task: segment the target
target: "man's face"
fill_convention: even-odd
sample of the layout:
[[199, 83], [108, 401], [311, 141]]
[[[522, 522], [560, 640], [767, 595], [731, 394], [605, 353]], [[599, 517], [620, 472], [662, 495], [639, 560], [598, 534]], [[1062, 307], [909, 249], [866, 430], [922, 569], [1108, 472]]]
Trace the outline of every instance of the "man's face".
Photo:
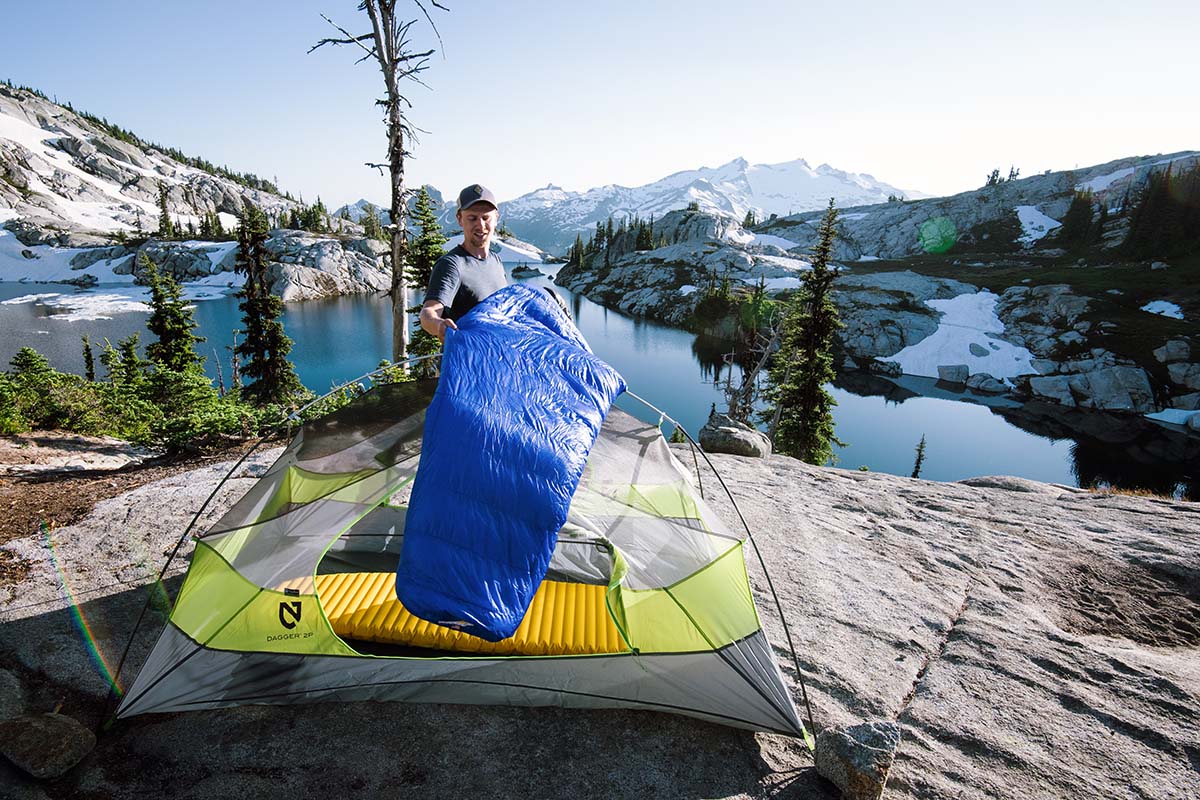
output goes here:
[[485, 203], [478, 203], [467, 208], [458, 211], [456, 217], [464, 233], [464, 242], [469, 248], [476, 249], [486, 247], [494, 230], [498, 217], [498, 211], [490, 205]]

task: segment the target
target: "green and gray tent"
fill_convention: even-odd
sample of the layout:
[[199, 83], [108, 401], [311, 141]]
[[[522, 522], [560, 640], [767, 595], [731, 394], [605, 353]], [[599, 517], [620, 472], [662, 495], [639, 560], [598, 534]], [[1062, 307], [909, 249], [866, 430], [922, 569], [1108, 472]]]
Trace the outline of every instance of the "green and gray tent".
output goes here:
[[808, 737], [783, 678], [753, 601], [743, 547], [748, 534], [731, 530], [706, 504], [690, 472], [675, 458], [656, 425], [614, 406], [604, 420], [554, 549], [548, 573], [515, 635], [496, 644], [415, 618], [397, 601], [393, 581], [405, 529], [407, 493], [419, 467], [424, 416], [437, 382], [432, 380], [378, 385], [331, 414], [305, 424], [266, 473], [210, 530], [196, 537], [193, 556], [168, 622], [117, 711], [118, 716], [242, 705], [368, 700], [642, 709], [677, 713], [742, 728]]

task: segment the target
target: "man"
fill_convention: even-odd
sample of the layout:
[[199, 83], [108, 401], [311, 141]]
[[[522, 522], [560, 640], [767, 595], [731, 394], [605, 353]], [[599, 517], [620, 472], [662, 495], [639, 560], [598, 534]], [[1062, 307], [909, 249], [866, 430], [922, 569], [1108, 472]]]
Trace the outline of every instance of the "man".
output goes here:
[[498, 219], [498, 209], [493, 192], [475, 183], [460, 192], [456, 219], [463, 231], [463, 242], [441, 257], [433, 268], [424, 302], [420, 312], [420, 324], [424, 330], [444, 341], [446, 328], [457, 328], [455, 322], [486, 297], [507, 285], [504, 267], [499, 257], [490, 252], [490, 241]]

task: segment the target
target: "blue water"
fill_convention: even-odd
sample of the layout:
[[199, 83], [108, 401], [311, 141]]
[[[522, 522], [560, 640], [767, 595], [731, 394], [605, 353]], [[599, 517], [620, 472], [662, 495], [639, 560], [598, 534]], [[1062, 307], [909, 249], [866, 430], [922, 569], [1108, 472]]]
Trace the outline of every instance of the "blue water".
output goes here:
[[[941, 390], [929, 379], [904, 379], [906, 391], [881, 381], [887, 394], [873, 387], [833, 388], [837, 436], [847, 445], [837, 450], [838, 466], [907, 475], [912, 471], [918, 439], [926, 437], [926, 453], [921, 478], [953, 480], [982, 475], [1005, 474], [1073, 485], [1085, 453], [1087, 475], [1129, 472], [1131, 446], [1144, 458], [1146, 437], [1164, 436], [1158, 427], [1145, 422], [1121, 441], [1104, 443], [1063, 432], [1057, 424], [1032, 426], [1043, 436], [1016, 427], [994, 410]], [[724, 394], [713, 382], [721, 351], [712, 352], [692, 334], [626, 316], [555, 287], [572, 308], [578, 325], [596, 353], [624, 374], [630, 389], [696, 435], [713, 405], [724, 406]], [[387, 296], [351, 296], [286, 304], [283, 324], [294, 343], [291, 358], [304, 385], [319, 393], [372, 370], [391, 350], [391, 307]], [[0, 283], [0, 355], [5, 365], [20, 346], [34, 346], [59, 370], [83, 373], [80, 335], [113, 341], [139, 330], [146, 341], [145, 313], [127, 312], [96, 320], [66, 319], [51, 306], [35, 303], [3, 304], [8, 298], [52, 292], [77, 293], [71, 286]], [[218, 357], [228, 383], [233, 332], [242, 319], [233, 296], [197, 302], [194, 311], [200, 334], [208, 338], [197, 350], [207, 357], [206, 370], [215, 378]], [[1153, 472], [1158, 482], [1193, 482], [1191, 466], [1151, 461], [1143, 471]], [[1174, 450], [1191, 454], [1195, 449], [1172, 440]], [[91, 291], [130, 292], [126, 286]], [[531, 279], [535, 284], [552, 285], [545, 277]]]

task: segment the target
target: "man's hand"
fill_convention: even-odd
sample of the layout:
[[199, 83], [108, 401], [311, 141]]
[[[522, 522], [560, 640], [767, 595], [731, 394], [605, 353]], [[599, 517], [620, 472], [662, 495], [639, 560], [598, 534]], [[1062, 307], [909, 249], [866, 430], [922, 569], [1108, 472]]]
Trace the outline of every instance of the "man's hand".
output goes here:
[[444, 341], [446, 328], [458, 329], [454, 321], [443, 316], [445, 307], [442, 303], [430, 300], [426, 302], [421, 309], [419, 318], [421, 327], [430, 334], [437, 337], [440, 341]]

